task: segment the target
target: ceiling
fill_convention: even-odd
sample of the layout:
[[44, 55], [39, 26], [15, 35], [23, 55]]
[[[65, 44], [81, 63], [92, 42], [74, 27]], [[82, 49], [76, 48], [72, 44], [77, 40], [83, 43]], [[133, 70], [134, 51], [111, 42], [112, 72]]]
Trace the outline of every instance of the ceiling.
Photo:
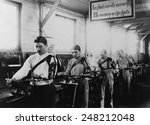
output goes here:
[[[85, 15], [89, 14], [88, 13], [89, 0], [61, 0], [60, 5], [59, 3], [59, 7], [69, 10], [79, 13]], [[33, 0], [36, 1], [46, 3], [53, 4], [57, 1], [55, 0]]]
[[[133, 19], [119, 20], [115, 21], [111, 21], [111, 24], [114, 25], [121, 26], [127, 28], [129, 30], [136, 30], [139, 34], [143, 35], [148, 34], [150, 34], [150, 4], [150, 0], [135, 0], [135, 18]], [[59, 7], [76, 12], [81, 14], [85, 16], [86, 17], [88, 17], [89, 7], [89, 0], [61, 0]], [[37, 0], [35, 1], [42, 2], [52, 4], [54, 4], [56, 0]], [[105, 0], [101, 0], [99, 1], [103, 1]]]

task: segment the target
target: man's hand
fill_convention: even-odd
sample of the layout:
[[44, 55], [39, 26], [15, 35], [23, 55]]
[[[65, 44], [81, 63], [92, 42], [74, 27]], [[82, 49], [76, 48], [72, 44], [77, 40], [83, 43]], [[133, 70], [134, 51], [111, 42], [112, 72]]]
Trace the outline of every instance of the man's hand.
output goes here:
[[6, 81], [6, 86], [11, 87], [11, 83], [14, 81], [18, 81], [14, 78], [11, 79], [7, 78]]
[[58, 72], [57, 75], [58, 76], [64, 75], [64, 72]]

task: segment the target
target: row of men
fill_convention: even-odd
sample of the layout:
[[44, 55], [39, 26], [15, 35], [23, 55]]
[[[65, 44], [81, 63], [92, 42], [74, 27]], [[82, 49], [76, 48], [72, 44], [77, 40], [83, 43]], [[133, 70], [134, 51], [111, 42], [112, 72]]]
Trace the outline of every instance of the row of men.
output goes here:
[[[8, 85], [14, 81], [20, 80], [24, 78], [30, 73], [31, 73], [32, 77], [37, 78], [42, 78], [51, 79], [57, 76], [66, 75], [78, 75], [78, 76], [82, 75], [86, 72], [92, 71], [91, 70], [89, 63], [86, 59], [81, 56], [81, 49], [79, 45], [75, 45], [72, 49], [72, 55], [73, 57], [69, 62], [66, 70], [62, 72], [58, 72], [59, 67], [56, 64], [55, 67], [53, 62], [58, 63], [60, 62], [58, 61], [56, 57], [49, 53], [47, 51], [48, 46], [46, 37], [40, 36], [34, 40], [35, 48], [36, 46], [37, 53], [28, 57], [21, 69], [16, 72], [11, 79], [7, 80]], [[128, 85], [128, 91], [130, 94], [130, 89], [131, 75], [129, 70], [127, 69], [132, 62], [131, 61], [123, 52], [124, 51], [119, 51], [118, 54], [119, 58], [117, 60], [115, 64], [113, 60], [113, 59], [107, 56], [107, 51], [105, 50], [100, 54], [100, 58], [97, 63], [98, 65], [98, 69], [105, 77], [106, 78], [101, 81], [100, 86], [101, 97], [100, 104], [101, 102], [101, 107], [104, 107], [105, 103], [105, 92], [106, 86], [109, 86], [109, 91], [111, 95], [110, 102], [112, 108], [113, 106], [113, 94], [114, 76], [113, 74], [116, 69], [116, 63], [122, 76], [122, 80]], [[33, 107], [54, 107], [56, 89], [53, 83], [53, 80], [49, 81], [45, 80], [40, 80], [35, 83], [34, 84], [32, 91], [31, 99], [32, 101]], [[79, 107], [81, 108], [88, 107], [89, 95], [89, 84], [87, 79], [85, 78], [79, 78], [78, 83], [75, 102], [75, 107]]]

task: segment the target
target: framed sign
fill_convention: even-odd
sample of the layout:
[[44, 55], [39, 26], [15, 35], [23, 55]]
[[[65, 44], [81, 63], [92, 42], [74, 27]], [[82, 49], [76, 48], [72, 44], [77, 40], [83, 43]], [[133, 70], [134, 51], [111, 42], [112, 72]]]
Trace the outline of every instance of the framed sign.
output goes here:
[[98, 1], [100, 0], [92, 1], [94, 0], [90, 1], [89, 6], [89, 16], [91, 17], [89, 17], [91, 21], [98, 20], [114, 20], [130, 18], [134, 18], [135, 16], [135, 5], [134, 0], [108, 0]]

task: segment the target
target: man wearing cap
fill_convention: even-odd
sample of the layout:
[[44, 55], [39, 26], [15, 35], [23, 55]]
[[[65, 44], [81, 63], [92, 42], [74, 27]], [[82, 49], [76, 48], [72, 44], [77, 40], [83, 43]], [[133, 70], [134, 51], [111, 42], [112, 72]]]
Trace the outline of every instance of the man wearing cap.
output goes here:
[[101, 51], [100, 58], [97, 63], [98, 65], [99, 71], [100, 71], [102, 76], [104, 77], [100, 82], [99, 84], [101, 84], [101, 108], [103, 108], [107, 105], [105, 104], [106, 90], [107, 86], [109, 91], [107, 93], [111, 94], [110, 95], [110, 97], [107, 96], [108, 101], [107, 99], [108, 103], [109, 101], [109, 107], [113, 107], [113, 87], [114, 83], [113, 70], [115, 68], [115, 64], [113, 60], [111, 60], [113, 59], [107, 56], [107, 52], [108, 51], [105, 50]]
[[[83, 75], [86, 71], [90, 69], [89, 66], [89, 64], [85, 58], [86, 57], [81, 56], [81, 49], [79, 45], [75, 45], [72, 50], [72, 55], [73, 57], [69, 62], [67, 66], [67, 68], [65, 72], [62, 72], [58, 74], [61, 75], [75, 75], [79, 76]], [[84, 78], [80, 78], [78, 82], [76, 97], [75, 102], [75, 106], [73, 107], [84, 108], [88, 107], [89, 91], [89, 85], [88, 80]]]
[[123, 93], [121, 94], [126, 95], [128, 95], [126, 96], [130, 95], [130, 87], [132, 75], [131, 75], [129, 67], [131, 67], [133, 63], [130, 58], [129, 58], [127, 54], [125, 54], [123, 50], [119, 50], [117, 53], [118, 55], [118, 59], [116, 61], [118, 69], [119, 67], [120, 85], [122, 85]]

